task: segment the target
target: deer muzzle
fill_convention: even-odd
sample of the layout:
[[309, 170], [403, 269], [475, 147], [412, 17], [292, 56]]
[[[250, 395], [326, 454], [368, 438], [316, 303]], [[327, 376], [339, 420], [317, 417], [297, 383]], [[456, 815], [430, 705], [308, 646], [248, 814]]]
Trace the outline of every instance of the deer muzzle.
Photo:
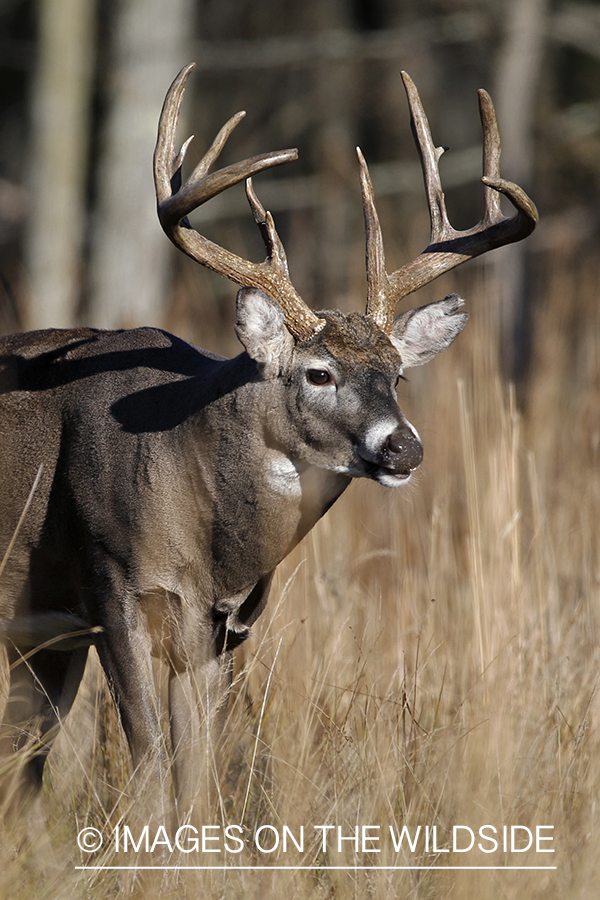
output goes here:
[[420, 440], [416, 432], [408, 422], [402, 422], [388, 436], [383, 447], [383, 464], [385, 468], [390, 470], [390, 474], [407, 477], [421, 464], [423, 457], [423, 448]]
[[359, 452], [366, 466], [365, 475], [388, 487], [397, 487], [407, 483], [413, 471], [421, 464], [423, 456], [422, 444], [417, 432], [407, 420], [401, 417], [400, 421], [390, 422], [386, 428], [381, 425], [372, 429]]

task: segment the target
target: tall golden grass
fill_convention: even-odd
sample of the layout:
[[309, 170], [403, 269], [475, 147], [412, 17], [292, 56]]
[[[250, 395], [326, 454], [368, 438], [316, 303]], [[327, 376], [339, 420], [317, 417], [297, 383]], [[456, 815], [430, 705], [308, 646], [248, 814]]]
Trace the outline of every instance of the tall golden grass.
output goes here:
[[[226, 865], [233, 868], [163, 874], [75, 870], [75, 865], [117, 865], [123, 860], [107, 843], [97, 855], [78, 851], [77, 830], [93, 824], [108, 836], [116, 824], [131, 773], [126, 747], [97, 669], [93, 669], [51, 757], [42, 802], [48, 841], [11, 832], [0, 843], [0, 895], [15, 898], [197, 897], [384, 898], [591, 898], [597, 896], [600, 849], [600, 752], [598, 683], [600, 619], [600, 415], [600, 314], [597, 308], [599, 271], [596, 262], [579, 266], [557, 259], [535, 318], [533, 361], [526, 393], [518, 409], [514, 391], [501, 380], [495, 356], [495, 330], [482, 300], [471, 301], [472, 321], [452, 350], [412, 377], [401, 404], [424, 438], [426, 460], [410, 490], [391, 492], [367, 482], [355, 483], [279, 570], [267, 610], [238, 656], [234, 689], [220, 761], [221, 805], [208, 824], [243, 824], [248, 842], [241, 854], [205, 853], [177, 858], [185, 865]], [[413, 854], [406, 843], [395, 853], [388, 826], [438, 826], [437, 849], [450, 846], [452, 827], [553, 826], [552, 852], [436, 852], [421, 839]], [[304, 825], [304, 848], [260, 852], [251, 837], [261, 825], [265, 848], [285, 824], [298, 839]], [[365, 853], [346, 840], [338, 853], [337, 826], [349, 837], [360, 826], [372, 826]], [[325, 853], [318, 825], [333, 825]], [[510, 866], [556, 866], [552, 869], [515, 869]], [[484, 283], [470, 293], [486, 294]], [[273, 867], [297, 866], [295, 873]]]

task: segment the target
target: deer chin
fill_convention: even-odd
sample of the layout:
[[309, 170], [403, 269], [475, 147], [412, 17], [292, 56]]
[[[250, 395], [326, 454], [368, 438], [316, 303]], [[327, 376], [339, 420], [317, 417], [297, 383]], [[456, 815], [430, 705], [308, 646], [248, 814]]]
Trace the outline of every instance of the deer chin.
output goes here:
[[389, 488], [395, 488], [404, 486], [408, 484], [412, 477], [412, 472], [393, 472], [392, 470], [384, 468], [379, 468], [369, 476], [383, 486]]
[[366, 465], [364, 467], [361, 475], [375, 481], [385, 487], [394, 488], [401, 487], [408, 484], [412, 477], [412, 470], [408, 471], [404, 471], [400, 470], [396, 471], [392, 468], [379, 464], [365, 460]]

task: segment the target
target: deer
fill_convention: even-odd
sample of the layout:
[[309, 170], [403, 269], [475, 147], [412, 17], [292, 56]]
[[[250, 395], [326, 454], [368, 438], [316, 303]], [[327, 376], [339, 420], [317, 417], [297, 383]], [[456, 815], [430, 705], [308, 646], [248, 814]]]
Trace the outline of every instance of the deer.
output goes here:
[[[231, 117], [185, 182], [181, 172], [191, 137], [176, 151], [176, 132], [191, 64], [182, 69], [167, 92], [160, 118], [154, 162], [158, 217], [167, 236], [183, 253], [238, 285], [235, 329], [243, 351], [231, 360], [201, 349], [159, 328], [42, 330], [0, 338], [0, 533], [5, 555], [0, 576], [0, 630], [11, 675], [1, 740], [6, 755], [18, 751], [10, 788], [19, 805], [39, 794], [45, 762], [58, 729], [77, 695], [90, 646], [95, 646], [128, 742], [134, 770], [144, 771], [165, 806], [173, 782], [177, 815], [184, 820], [215, 768], [232, 679], [233, 651], [246, 639], [266, 604], [274, 570], [356, 478], [368, 478], [390, 489], [405, 486], [423, 459], [420, 435], [399, 409], [396, 387], [405, 370], [425, 363], [452, 343], [467, 322], [463, 299], [455, 294], [395, 316], [396, 303], [462, 262], [530, 235], [538, 220], [536, 208], [522, 188], [500, 177], [500, 138], [492, 100], [484, 90], [478, 93], [483, 136], [484, 214], [478, 225], [458, 232], [449, 223], [438, 165], [443, 149], [435, 147], [418, 91], [407, 73], [402, 74], [429, 207], [432, 238], [423, 253], [388, 275], [373, 188], [364, 155], [357, 149], [366, 238], [367, 301], [365, 313], [310, 309], [295, 290], [272, 215], [263, 208], [252, 183], [254, 175], [298, 157], [296, 149], [268, 152], [210, 172], [226, 141], [245, 113]], [[188, 215], [216, 195], [241, 181], [266, 248], [266, 260], [255, 264], [210, 241], [191, 226]], [[157, 656], [168, 668], [168, 729], [163, 733], [151, 664]], [[506, 196], [516, 211], [509, 217], [501, 212], [500, 195]]]

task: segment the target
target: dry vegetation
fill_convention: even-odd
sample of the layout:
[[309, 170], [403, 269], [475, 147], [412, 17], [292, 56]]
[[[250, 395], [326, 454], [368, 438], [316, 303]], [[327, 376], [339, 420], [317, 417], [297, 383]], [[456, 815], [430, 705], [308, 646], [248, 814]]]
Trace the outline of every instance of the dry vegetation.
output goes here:
[[[109, 835], [119, 816], [113, 808], [128, 779], [128, 758], [115, 716], [94, 670], [52, 756], [42, 802], [52, 848], [6, 833], [0, 843], [0, 895], [15, 898], [199, 897], [408, 898], [595, 897], [600, 848], [598, 803], [600, 772], [598, 673], [600, 621], [600, 472], [598, 468], [600, 360], [597, 263], [575, 264], [558, 256], [547, 276], [546, 292], [535, 327], [534, 359], [527, 392], [519, 412], [513, 393], [499, 378], [493, 352], [495, 330], [482, 300], [472, 300], [473, 320], [452, 350], [412, 377], [402, 404], [424, 438], [426, 458], [416, 484], [407, 492], [390, 492], [369, 483], [356, 483], [280, 569], [268, 608], [241, 654], [222, 758], [222, 807], [209, 824], [243, 822], [248, 840], [261, 824], [305, 832], [304, 851], [261, 853], [249, 846], [240, 854], [189, 854], [183, 864], [320, 866], [295, 872], [255, 870], [188, 872], [142, 885], [131, 873], [74, 871], [75, 864], [117, 865], [122, 859], [108, 849], [91, 858], [77, 851], [76, 831], [91, 823]], [[448, 853], [393, 851], [388, 826], [439, 826], [438, 846], [446, 846], [451, 826], [553, 825], [555, 853]], [[354, 853], [349, 841], [338, 854], [336, 840], [324, 854], [313, 825], [340, 825], [349, 836], [357, 825], [380, 826], [380, 853]], [[366, 866], [556, 865], [555, 870], [355, 869], [327, 869], [327, 865]], [[479, 282], [469, 295], [482, 298], [486, 286]]]

